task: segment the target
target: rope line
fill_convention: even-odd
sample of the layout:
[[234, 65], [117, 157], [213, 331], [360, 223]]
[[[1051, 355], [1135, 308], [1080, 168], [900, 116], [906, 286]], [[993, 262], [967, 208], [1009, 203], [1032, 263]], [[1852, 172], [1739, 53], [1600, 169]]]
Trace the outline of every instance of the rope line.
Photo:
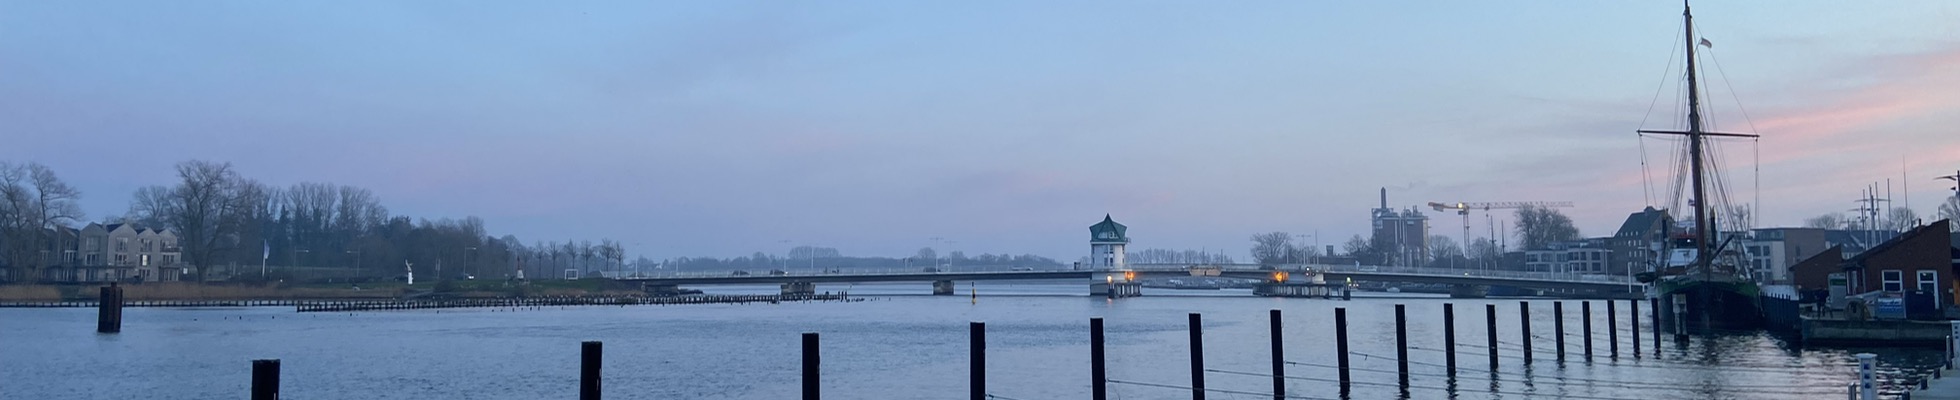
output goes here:
[[[1682, 363], [1669, 363], [1669, 365], [1647, 365], [1631, 363], [1611, 363], [1612, 367], [1644, 368], [1659, 369], [1688, 369], [1727, 372], [1745, 371], [1756, 372], [1764, 372], [1787, 373], [1794, 369], [1801, 369], [1822, 367], [1829, 368], [1851, 368], [1851, 365], [1807, 365], [1779, 367], [1730, 366], [1718, 368]], [[1499, 358], [1519, 360], [1525, 359], [1521, 356], [1498, 354]], [[1351, 353], [1364, 355], [1362, 356], [1394, 360], [1390, 357], [1356, 352]], [[1444, 351], [1440, 349], [1426, 348], [1410, 346], [1411, 349], [1440, 352]], [[1489, 354], [1477, 354], [1485, 357]], [[1538, 358], [1533, 358], [1533, 361], [1538, 361]]]
[[[1113, 379], [1105, 379], [1106, 382], [1151, 387], [1186, 390], [1196, 390], [1193, 387], [1132, 381], [1128, 381]], [[1275, 397], [1270, 393], [1232, 390], [1226, 389], [1204, 388], [1205, 392], [1212, 392], [1232, 394], [1264, 396], [1265, 397]], [[1291, 399], [1326, 400], [1339, 400], [1331, 398], [1313, 397], [1289, 395], [1280, 395], [1279, 397]]]
[[[1642, 399], [1590, 396], [1566, 394], [1510, 392], [1491, 390], [1468, 390], [1474, 392], [1528, 396], [1551, 396], [1560, 398], [1598, 400], [1646, 400]], [[1356, 381], [1351, 380], [1348, 384], [1434, 390], [1440, 390], [1448, 392], [1456, 392], [1464, 390], [1440, 387], [1413, 385], [1403, 385], [1399, 383], [1387, 383]], [[1205, 370], [1209, 372], [1253, 376], [1271, 377], [1273, 375], [1249, 372], [1209, 369]], [[1340, 383], [1338, 379], [1304, 377], [1295, 377], [1289, 376], [1284, 379]]]
[[[1587, 382], [1602, 386], [1629, 389], [1658, 389], [1692, 391], [1699, 391], [1704, 389], [1669, 384], [1570, 377], [1544, 377], [1550, 379]], [[1723, 388], [1740, 389], [1807, 389], [1834, 390], [1838, 385], [1824, 386], [1760, 385], [1739, 385], [1723, 384]], [[1558, 382], [1545, 382], [1515, 379], [1488, 379], [1503, 382], [1513, 382], [1534, 385], [1560, 386]], [[1287, 361], [1288, 364], [1314, 367], [1339, 369], [1337, 365], [1332, 365]], [[1356, 371], [1397, 374], [1401, 371], [1350, 367], [1349, 370]], [[1409, 372], [1413, 376], [1451, 378], [1459, 377], [1445, 374]], [[1807, 392], [1791, 392], [1751, 390], [1751, 392], [1798, 395], [1812, 394]], [[1495, 375], [1502, 373], [1489, 370], [1459, 367], [1457, 370], [1488, 373]], [[1441, 368], [1448, 368], [1444, 365], [1413, 361], [1409, 363]]]

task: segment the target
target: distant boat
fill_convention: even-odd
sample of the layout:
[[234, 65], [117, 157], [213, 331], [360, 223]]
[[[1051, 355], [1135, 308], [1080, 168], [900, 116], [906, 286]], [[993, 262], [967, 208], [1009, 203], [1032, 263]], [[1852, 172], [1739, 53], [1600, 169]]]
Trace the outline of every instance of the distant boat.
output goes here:
[[1705, 132], [1697, 73], [1696, 44], [1713, 47], [1710, 41], [1696, 39], [1691, 12], [1684, 2], [1685, 53], [1687, 92], [1687, 129], [1682, 131], [1662, 130], [1639, 130], [1644, 134], [1678, 135], [1684, 138], [1688, 160], [1687, 171], [1681, 171], [1690, 178], [1691, 193], [1686, 203], [1693, 211], [1693, 221], [1678, 227], [1670, 226], [1665, 244], [1656, 261], [1657, 275], [1650, 295], [1657, 296], [1664, 311], [1676, 317], [1663, 323], [1705, 331], [1758, 329], [1764, 326], [1758, 284], [1743, 271], [1737, 235], [1721, 235], [1715, 212], [1724, 210], [1725, 198], [1718, 186], [1711, 194], [1711, 181], [1720, 178], [1710, 167], [1715, 161], [1705, 148], [1708, 137], [1757, 138], [1755, 134]]

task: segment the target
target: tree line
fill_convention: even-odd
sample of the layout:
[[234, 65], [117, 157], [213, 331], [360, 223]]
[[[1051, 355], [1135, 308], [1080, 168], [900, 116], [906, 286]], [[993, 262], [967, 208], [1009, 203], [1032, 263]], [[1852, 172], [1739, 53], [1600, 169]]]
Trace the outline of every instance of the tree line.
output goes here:
[[[258, 279], [249, 267], [264, 264], [282, 266], [268, 275], [291, 273], [293, 267], [342, 269], [366, 277], [393, 277], [412, 266], [426, 275], [439, 270], [445, 279], [461, 276], [511, 277], [522, 269], [532, 276], [571, 269], [581, 274], [620, 269], [627, 249], [614, 240], [537, 241], [527, 245], [513, 235], [490, 236], [481, 217], [423, 219], [391, 214], [372, 191], [355, 186], [305, 182], [278, 188], [241, 175], [228, 163], [193, 160], [176, 164], [177, 183], [142, 187], [133, 193], [127, 213], [100, 219], [104, 223], [132, 223], [142, 227], [168, 229], [176, 235], [182, 260], [202, 282], [221, 266], [235, 279]], [[0, 250], [6, 253], [0, 260], [16, 269], [15, 279], [29, 282], [41, 276], [41, 271], [64, 261], [40, 251], [54, 245], [52, 231], [77, 228], [86, 218], [77, 204], [82, 193], [58, 179], [52, 170], [37, 163], [0, 163]]]
[[[1292, 243], [1295, 235], [1284, 232], [1270, 232], [1252, 235], [1251, 253], [1256, 263], [1264, 264], [1284, 264], [1310, 262], [1321, 257], [1340, 257], [1342, 262], [1353, 262], [1370, 265], [1387, 265], [1392, 263], [1394, 244], [1391, 237], [1354, 235], [1342, 244], [1340, 254], [1324, 254], [1317, 248]], [[1515, 211], [1515, 232], [1518, 249], [1543, 249], [1554, 243], [1581, 239], [1580, 233], [1570, 218], [1556, 209], [1533, 206], [1526, 206]], [[1501, 261], [1505, 248], [1491, 238], [1475, 238], [1466, 247], [1447, 235], [1431, 235], [1426, 238], [1426, 254], [1419, 264], [1431, 267], [1460, 268], [1471, 266], [1494, 266]]]

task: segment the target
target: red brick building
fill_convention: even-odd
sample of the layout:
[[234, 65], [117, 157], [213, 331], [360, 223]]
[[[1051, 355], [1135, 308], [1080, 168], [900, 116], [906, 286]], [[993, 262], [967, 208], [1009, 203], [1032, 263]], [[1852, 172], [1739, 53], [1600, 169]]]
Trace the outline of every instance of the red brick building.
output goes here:
[[1909, 231], [1876, 246], [1845, 261], [1843, 267], [1849, 278], [1849, 293], [1856, 294], [1877, 291], [1896, 293], [1923, 291], [1936, 295], [1938, 304], [1955, 304], [1953, 289], [1955, 285], [1950, 220], [1941, 220]]

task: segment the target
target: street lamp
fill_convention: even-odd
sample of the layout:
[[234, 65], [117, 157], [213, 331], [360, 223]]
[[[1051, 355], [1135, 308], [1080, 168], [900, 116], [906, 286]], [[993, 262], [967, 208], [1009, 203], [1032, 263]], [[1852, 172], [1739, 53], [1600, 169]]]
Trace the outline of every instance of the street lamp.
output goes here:
[[462, 254], [466, 275], [472, 278], [475, 272], [472, 257], [469, 257], [479, 248], [475, 247], [465, 246]]
[[353, 257], [356, 262], [356, 272], [362, 271], [361, 266], [360, 250], [348, 250], [343, 253], [353, 254]]

